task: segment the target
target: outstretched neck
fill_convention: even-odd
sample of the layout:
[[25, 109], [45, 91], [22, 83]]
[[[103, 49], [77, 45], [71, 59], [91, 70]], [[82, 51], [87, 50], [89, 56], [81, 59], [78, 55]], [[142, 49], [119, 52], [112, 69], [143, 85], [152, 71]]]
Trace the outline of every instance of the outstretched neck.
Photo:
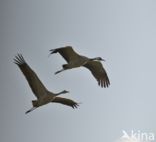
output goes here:
[[55, 94], [56, 96], [60, 95], [64, 93], [64, 91], [62, 91], [60, 92]]
[[60, 92], [55, 94], [56, 96], [59, 95], [67, 93], [68, 93], [70, 92], [65, 90]]
[[95, 61], [97, 60], [98, 61], [103, 61], [105, 60], [100, 57], [94, 57], [96, 58], [91, 58], [88, 60], [92, 61], [96, 60]]
[[97, 60], [97, 57], [93, 58], [90, 58], [91, 61]]
[[49, 91], [48, 92], [49, 95], [56, 96], [67, 93], [68, 93], [70, 92], [65, 90], [63, 91], [62, 91], [58, 93], [53, 93]]

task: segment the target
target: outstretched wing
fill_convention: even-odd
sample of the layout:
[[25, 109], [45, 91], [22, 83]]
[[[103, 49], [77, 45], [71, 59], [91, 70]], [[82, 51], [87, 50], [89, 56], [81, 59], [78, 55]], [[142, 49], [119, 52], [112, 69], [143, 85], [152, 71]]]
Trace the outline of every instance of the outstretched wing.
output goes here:
[[98, 82], [98, 85], [102, 87], [108, 87], [110, 84], [110, 82], [106, 72], [101, 63], [102, 62], [96, 61], [90, 61], [88, 62], [83, 66], [89, 69]]
[[71, 46], [67, 46], [65, 47], [53, 49], [50, 50], [51, 53], [50, 54], [56, 53], [60, 53], [60, 54], [68, 63], [73, 60], [77, 59], [79, 56], [73, 49]]
[[30, 68], [26, 62], [21, 54], [17, 54], [19, 55], [15, 56], [14, 61], [15, 65], [16, 63], [20, 69], [23, 73], [27, 80], [29, 85], [32, 90], [32, 91], [38, 99], [44, 95], [46, 91], [46, 89], [42, 83], [39, 79], [35, 72]]
[[73, 108], [76, 108], [80, 105], [78, 103], [70, 99], [60, 97], [56, 97], [52, 102], [57, 103], [61, 103], [61, 104], [69, 106]]

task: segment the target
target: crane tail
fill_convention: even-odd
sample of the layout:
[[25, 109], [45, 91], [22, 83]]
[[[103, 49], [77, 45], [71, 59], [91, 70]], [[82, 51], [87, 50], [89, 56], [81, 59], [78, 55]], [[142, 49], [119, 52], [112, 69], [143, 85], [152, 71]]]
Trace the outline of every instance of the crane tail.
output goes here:
[[33, 107], [37, 107], [37, 102], [39, 101], [35, 100], [32, 100], [32, 103]]
[[58, 51], [57, 49], [56, 49], [53, 49], [49, 50], [51, 55], [52, 54], [59, 52]]

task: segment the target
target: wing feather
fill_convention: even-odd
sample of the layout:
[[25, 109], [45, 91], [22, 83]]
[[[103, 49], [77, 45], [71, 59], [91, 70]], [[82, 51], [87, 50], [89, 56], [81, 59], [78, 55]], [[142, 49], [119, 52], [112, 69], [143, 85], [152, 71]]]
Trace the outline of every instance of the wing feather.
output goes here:
[[69, 106], [73, 108], [73, 109], [78, 107], [80, 105], [78, 103], [70, 99], [60, 97], [56, 97], [52, 102], [57, 103], [61, 103], [61, 104]]
[[26, 62], [21, 54], [17, 54], [19, 55], [15, 56], [14, 61], [15, 65], [16, 63], [24, 75], [27, 80], [30, 87], [32, 91], [38, 99], [44, 95], [46, 91], [46, 88], [45, 87], [40, 80], [36, 74], [29, 66]]
[[69, 63], [71, 61], [75, 60], [79, 57], [78, 53], [75, 52], [71, 46], [66, 46], [68, 47], [65, 47], [53, 49], [50, 50], [51, 53], [49, 54], [58, 53]]
[[101, 63], [102, 62], [96, 61], [90, 61], [88, 62], [83, 66], [89, 69], [98, 82], [98, 85], [102, 87], [108, 87], [110, 84], [110, 82], [107, 74]]

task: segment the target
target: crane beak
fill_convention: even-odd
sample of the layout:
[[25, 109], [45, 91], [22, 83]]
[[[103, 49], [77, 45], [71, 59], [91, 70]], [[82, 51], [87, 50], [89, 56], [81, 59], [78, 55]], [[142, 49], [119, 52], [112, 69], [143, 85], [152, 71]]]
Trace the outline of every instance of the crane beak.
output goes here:
[[107, 60], [104, 59], [100, 60], [105, 62]]

